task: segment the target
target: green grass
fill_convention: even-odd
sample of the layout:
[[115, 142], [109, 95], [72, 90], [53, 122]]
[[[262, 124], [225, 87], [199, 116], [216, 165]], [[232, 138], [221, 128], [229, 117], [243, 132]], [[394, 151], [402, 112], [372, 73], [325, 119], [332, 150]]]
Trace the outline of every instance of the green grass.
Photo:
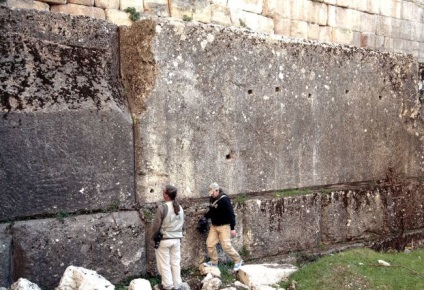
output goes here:
[[310, 194], [311, 192], [311, 190], [307, 190], [293, 189], [288, 189], [290, 190], [279, 191], [274, 193], [275, 196], [278, 197], [286, 197], [298, 195], [303, 195]]
[[[408, 253], [380, 253], [367, 249], [355, 249], [352, 250], [321, 258], [314, 263], [308, 264], [295, 273], [290, 276], [288, 282], [281, 283], [282, 288], [295, 284], [297, 290], [310, 289], [330, 290], [359, 289], [383, 289], [387, 290], [408, 289], [424, 289], [424, 249], [415, 250]], [[391, 267], [380, 266], [377, 260], [383, 260], [390, 263]]]

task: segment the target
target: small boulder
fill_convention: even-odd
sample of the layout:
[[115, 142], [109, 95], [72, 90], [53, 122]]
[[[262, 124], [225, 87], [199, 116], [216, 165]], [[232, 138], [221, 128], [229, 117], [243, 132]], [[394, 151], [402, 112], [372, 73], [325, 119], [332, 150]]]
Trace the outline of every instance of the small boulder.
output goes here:
[[65, 271], [56, 290], [95, 290], [99, 289], [110, 290], [114, 290], [115, 286], [113, 285], [107, 280], [96, 272], [91, 270], [86, 269], [82, 267], [69, 266]]
[[37, 284], [33, 283], [28, 280], [24, 278], [19, 278], [16, 282], [11, 285], [10, 290], [41, 290]]
[[202, 281], [202, 286], [201, 290], [215, 290], [219, 289], [222, 284], [222, 282], [219, 278], [215, 277], [210, 273], [206, 275], [206, 276]]
[[135, 279], [131, 281], [129, 285], [128, 290], [151, 290], [152, 288], [150, 283], [148, 280], [139, 278], [140, 279]]
[[202, 264], [202, 265], [199, 266], [200, 274], [202, 275], [206, 275], [211, 274], [216, 277], [221, 277], [221, 272], [219, 268], [217, 267], [209, 267]]
[[242, 266], [238, 272], [237, 276], [239, 281], [251, 288], [260, 286], [261, 285], [272, 285], [278, 283], [282, 280], [286, 278], [291, 274], [297, 271], [298, 269], [297, 267], [292, 265], [286, 264], [261, 264], [259, 265], [246, 265]]

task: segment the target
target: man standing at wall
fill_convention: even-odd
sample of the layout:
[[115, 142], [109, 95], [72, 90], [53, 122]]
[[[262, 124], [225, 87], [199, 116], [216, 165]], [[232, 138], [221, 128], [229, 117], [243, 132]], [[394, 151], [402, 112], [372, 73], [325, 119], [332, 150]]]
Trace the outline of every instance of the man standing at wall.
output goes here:
[[208, 191], [210, 199], [209, 211], [205, 214], [205, 218], [209, 219], [210, 217], [212, 224], [206, 242], [208, 254], [211, 260], [203, 265], [210, 267], [217, 267], [218, 263], [218, 255], [216, 247], [219, 241], [224, 252], [235, 262], [233, 271], [238, 271], [240, 268], [243, 262], [238, 252], [233, 247], [231, 243], [231, 236], [235, 237], [236, 235], [235, 225], [236, 223], [234, 211], [230, 200], [226, 194], [221, 190], [218, 184], [214, 182], [209, 186]]

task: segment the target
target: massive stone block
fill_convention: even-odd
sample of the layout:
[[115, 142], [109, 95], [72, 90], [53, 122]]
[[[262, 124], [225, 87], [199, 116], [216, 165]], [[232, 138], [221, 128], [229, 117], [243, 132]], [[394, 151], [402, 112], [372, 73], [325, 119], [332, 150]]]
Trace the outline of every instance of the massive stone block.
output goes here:
[[134, 188], [132, 120], [123, 94], [120, 89], [117, 50], [117, 27], [107, 22], [81, 17], [76, 17], [22, 10], [9, 10], [0, 6], [0, 105], [0, 221], [22, 217], [68, 212], [103, 210], [111, 207], [132, 208], [135, 202]]
[[12, 283], [12, 239], [10, 235], [7, 230], [10, 224], [0, 224], [0, 287], [9, 287]]
[[129, 277], [138, 276], [145, 272], [145, 241], [144, 226], [136, 211], [129, 211], [104, 214], [84, 215], [62, 219], [47, 219], [17, 222], [12, 226], [13, 248], [14, 280], [23, 277], [35, 283], [44, 289], [54, 289], [58, 284], [66, 268], [71, 265], [86, 268], [97, 272], [111, 282], [115, 284]]
[[246, 248], [249, 252], [251, 258], [257, 258], [273, 256], [281, 254], [286, 254], [291, 251], [304, 251], [318, 247], [320, 240], [321, 202], [319, 194], [311, 194], [310, 195], [281, 198], [275, 198], [252, 199], [243, 203], [243, 242]]
[[418, 106], [414, 82], [418, 66], [411, 57], [349, 47], [271, 38], [247, 32], [214, 26], [159, 20], [144, 20], [121, 30], [121, 67], [123, 80], [131, 101], [131, 107], [138, 121], [135, 129], [137, 185], [137, 192], [141, 200], [152, 202], [161, 199], [161, 186], [166, 182], [173, 182], [181, 191], [183, 197], [197, 197], [211, 181], [217, 181], [231, 194], [381, 179], [390, 167], [407, 176], [420, 175], [421, 159], [420, 134], [414, 122]]

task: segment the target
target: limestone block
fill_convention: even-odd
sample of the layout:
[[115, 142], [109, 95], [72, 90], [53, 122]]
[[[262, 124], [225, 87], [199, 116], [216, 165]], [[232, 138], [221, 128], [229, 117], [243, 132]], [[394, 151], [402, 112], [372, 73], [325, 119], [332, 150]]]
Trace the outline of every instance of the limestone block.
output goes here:
[[67, 3], [74, 4], [82, 5], [87, 6], [94, 6], [94, 0], [67, 0]]
[[[320, 223], [320, 218], [318, 213], [320, 212], [320, 197], [313, 195], [308, 195], [301, 197], [280, 198], [254, 199], [245, 201], [243, 205], [244, 232], [245, 234], [244, 245], [249, 251], [252, 258], [269, 256], [287, 253], [291, 251], [313, 248], [318, 244]], [[301, 224], [305, 227], [301, 230], [296, 227]]]
[[120, 0], [95, 0], [95, 4], [94, 2], [95, 7], [96, 7], [104, 9], [119, 9], [119, 6]]
[[332, 27], [338, 28], [342, 28], [356, 31], [360, 30], [360, 17], [361, 13], [359, 11], [350, 9], [341, 8], [339, 7], [329, 6], [328, 13], [328, 25]]
[[269, 17], [278, 17], [290, 19], [291, 1], [289, 0], [269, 0], [264, 2], [264, 4], [263, 15]]
[[131, 281], [128, 287], [128, 290], [150, 290], [152, 289], [149, 280], [144, 279], [140, 278], [139, 278]]
[[347, 45], [351, 44], [353, 40], [353, 31], [348, 29], [340, 28], [333, 28], [332, 33], [332, 42]]
[[360, 21], [359, 31], [361, 32], [376, 33], [377, 27], [377, 22], [378, 18], [374, 15], [368, 13], [364, 13], [360, 12], [359, 15]]
[[393, 24], [392, 31], [392, 36], [396, 38], [397, 37], [407, 40], [413, 40], [412, 35], [415, 28], [415, 23], [414, 23], [410, 21], [398, 19], [393, 19], [392, 26]]
[[328, 26], [320, 26], [319, 39], [320, 42], [328, 42], [326, 43], [332, 42], [332, 32], [333, 28]]
[[[171, 17], [182, 19], [185, 17], [192, 17], [193, 15], [193, 6], [191, 1], [183, 0], [175, 0], [174, 2], [173, 0], [169, 8]], [[202, 3], [205, 3], [205, 0], [201, 0]]]
[[386, 0], [368, 0], [368, 7], [367, 9], [369, 13], [374, 14], [380, 14], [380, 9], [381, 5], [384, 5], [384, 1]]
[[192, 17], [193, 15], [193, 20], [204, 23], [209, 23], [211, 22], [212, 12], [212, 7], [209, 1], [195, 1], [194, 3], [193, 12]]
[[279, 18], [275, 18], [274, 21], [274, 33], [278, 35], [289, 36], [290, 36], [291, 26], [291, 20], [289, 19]]
[[336, 3], [337, 6], [344, 8], [357, 8], [354, 6], [356, 1], [346, 0], [337, 0]]
[[290, 28], [291, 28], [290, 32], [290, 36], [298, 38], [307, 38], [308, 34], [308, 23], [304, 21], [302, 21], [292, 20], [291, 23]]
[[254, 13], [248, 12], [241, 10], [230, 10], [231, 20], [233, 25], [240, 27], [245, 27], [257, 32], [262, 32], [270, 34], [274, 32], [274, 23], [273, 19], [262, 16]]
[[114, 9], [105, 9], [105, 13], [106, 19], [119, 26], [123, 26], [123, 25], [127, 26], [131, 26], [132, 25], [132, 21], [130, 20], [129, 15], [128, 13], [120, 10]]
[[[62, 219], [44, 219], [18, 222], [13, 225], [11, 232], [14, 239], [13, 250], [22, 254], [14, 257], [14, 271], [16, 276], [24, 277], [36, 283], [43, 289], [53, 289], [58, 285], [61, 278], [68, 266], [77, 265], [81, 267], [90, 268], [111, 282], [116, 283], [126, 278], [140, 275], [144, 272], [145, 246], [145, 235], [144, 226], [137, 212], [133, 211], [115, 212], [102, 214], [84, 215], [75, 216]], [[29, 267], [25, 265], [37, 265], [37, 267]]]
[[401, 18], [402, 19], [407, 20], [411, 20], [411, 16], [414, 14], [414, 10], [415, 6], [413, 2], [407, 1], [402, 1]]
[[11, 246], [12, 242], [12, 238], [7, 231], [9, 224], [0, 224], [0, 285], [8, 288], [12, 283], [12, 251]]
[[393, 17], [394, 2], [396, 2], [393, 0], [384, 0], [384, 4], [380, 6], [380, 13], [382, 16]]
[[375, 34], [370, 33], [354, 32], [353, 33], [353, 40], [352, 45], [359, 47], [370, 48], [374, 48], [376, 45], [376, 39]]
[[32, 10], [12, 10], [0, 7], [0, 20], [9, 19], [0, 25], [0, 51], [7, 51], [0, 60], [1, 93], [10, 97], [0, 103], [2, 141], [0, 145], [0, 186], [2, 190], [0, 196], [0, 221], [33, 216], [52, 215], [61, 212], [96, 211], [111, 208], [131, 209], [134, 205], [134, 159], [132, 129], [132, 121], [124, 96], [119, 87], [117, 55], [118, 38], [117, 26], [105, 21], [52, 13], [43, 13]]
[[324, 3], [331, 5], [336, 5], [337, 4], [337, 0], [323, 0]]
[[67, 0], [41, 0], [39, 1], [44, 2], [52, 4], [66, 4], [67, 2]]
[[81, 5], [71, 4], [68, 4], [64, 5], [53, 5], [49, 8], [51, 12], [59, 13], [63, 13], [73, 15], [81, 15], [99, 19], [105, 19], [105, 14], [103, 9], [95, 7], [90, 7]]
[[229, 0], [211, 0], [211, 3], [214, 4], [222, 6], [226, 6], [228, 1]]
[[19, 278], [18, 280], [11, 285], [10, 290], [21, 290], [26, 289], [37, 290], [41, 290], [41, 288], [36, 284], [24, 278]]
[[327, 4], [317, 2], [309, 1], [308, 7], [307, 12], [308, 10], [308, 22], [311, 22], [315, 24], [323, 25], [327, 25], [328, 13], [327, 14], [328, 9]]
[[252, 264], [242, 266], [237, 275], [238, 280], [249, 287], [249, 289], [255, 289], [262, 285], [274, 285], [279, 283], [283, 280], [289, 277], [290, 275], [298, 270], [296, 266], [288, 264]]
[[231, 19], [230, 10], [228, 7], [219, 5], [217, 4], [212, 4], [211, 7], [212, 12], [211, 13], [211, 23], [219, 24], [225, 26], [229, 26], [232, 24]]
[[402, 5], [404, 1], [402, 0], [393, 0], [393, 5], [391, 17], [398, 18], [396, 19], [401, 19], [402, 17]]
[[[161, 184], [172, 179], [181, 190], [181, 197], [194, 197], [200, 192], [204, 192], [211, 179], [219, 180], [230, 193], [251, 192], [258, 193], [269, 190], [320, 184], [344, 183], [348, 180], [375, 180], [384, 176], [392, 161], [410, 175], [419, 172], [419, 160], [415, 152], [422, 152], [419, 138], [408, 130], [398, 116], [404, 106], [415, 106], [413, 78], [416, 74], [414, 59], [399, 55], [392, 55], [337, 45], [322, 45], [274, 38], [246, 31], [177, 21], [161, 21], [145, 21], [122, 31], [121, 58], [122, 76], [130, 102], [140, 102], [134, 107], [143, 125], [135, 128], [140, 137], [135, 139], [138, 158], [136, 162], [138, 197], [150, 203], [162, 199]], [[138, 75], [143, 75], [152, 82], [137, 83]], [[395, 70], [388, 68], [393, 61], [403, 69]], [[318, 124], [320, 143], [315, 143]], [[216, 119], [219, 114], [226, 122]], [[141, 86], [145, 95], [139, 96]], [[348, 36], [353, 37], [353, 32], [347, 31]], [[346, 162], [354, 164], [347, 169]], [[377, 124], [387, 124], [384, 129]], [[343, 140], [336, 144], [331, 140]], [[389, 92], [382, 96], [381, 90]], [[385, 109], [376, 111], [377, 106]]]
[[254, 13], [261, 14], [263, 9], [263, 0], [228, 0], [228, 4], [227, 4], [230, 9], [239, 9], [245, 11]]
[[120, 2], [119, 9], [123, 11], [124, 10], [130, 7], [135, 8], [135, 10], [139, 12], [143, 12], [144, 11], [143, 0], [120, 0]]
[[394, 18], [392, 18], [384, 16], [379, 16], [377, 17], [376, 30], [376, 35], [378, 35], [390, 37], [392, 36], [392, 23], [394, 20]]
[[368, 0], [358, 0], [354, 1], [356, 2], [356, 9], [363, 12], [368, 12]]
[[310, 39], [315, 40], [319, 40], [320, 34], [320, 26], [317, 24], [308, 23], [307, 32], [307, 38]]
[[40, 1], [26, 0], [8, 0], [7, 3], [8, 6], [12, 8], [25, 9], [31, 9], [43, 11], [49, 11], [49, 9], [50, 9], [48, 4]]
[[78, 285], [80, 289], [109, 289], [107, 288], [113, 289], [114, 287], [110, 282], [100, 275], [95, 271], [81, 267], [77, 267], [72, 265], [67, 267], [62, 277], [56, 290], [66, 290], [71, 289]]
[[385, 222], [386, 214], [383, 209], [385, 197], [379, 192], [357, 191], [358, 192], [349, 191], [347, 192], [334, 192], [322, 196], [322, 205], [321, 212], [322, 216], [321, 231], [321, 238], [323, 243], [334, 243], [346, 241], [354, 239], [370, 239], [374, 238], [378, 235], [384, 233], [385, 229]]
[[290, 4], [291, 12], [290, 10], [291, 19], [293, 20], [308, 21], [309, 10], [310, 6], [309, 4], [309, 0], [291, 0]]
[[165, 17], [170, 16], [169, 12], [168, 1], [166, 0], [144, 0], [144, 12], [147, 13]]

